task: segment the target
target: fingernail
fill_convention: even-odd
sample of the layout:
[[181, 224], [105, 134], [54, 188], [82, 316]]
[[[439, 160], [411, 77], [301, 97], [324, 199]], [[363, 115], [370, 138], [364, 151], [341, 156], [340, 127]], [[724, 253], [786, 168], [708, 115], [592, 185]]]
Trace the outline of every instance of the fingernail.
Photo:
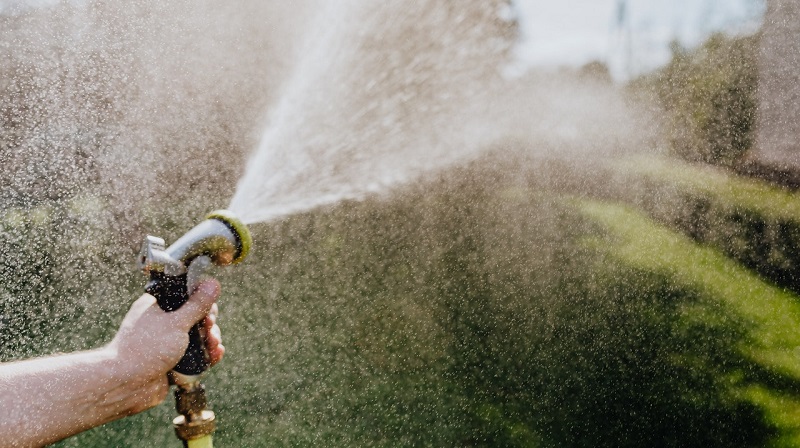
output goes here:
[[213, 326], [211, 329], [211, 333], [217, 340], [221, 340], [221, 331], [219, 327], [217, 326]]

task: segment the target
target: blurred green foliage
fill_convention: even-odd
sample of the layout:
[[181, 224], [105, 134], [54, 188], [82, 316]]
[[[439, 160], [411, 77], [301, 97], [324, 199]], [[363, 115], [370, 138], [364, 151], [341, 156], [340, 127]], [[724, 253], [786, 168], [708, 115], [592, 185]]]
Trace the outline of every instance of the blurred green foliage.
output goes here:
[[723, 34], [715, 34], [697, 49], [689, 50], [676, 43], [672, 44], [672, 59], [665, 67], [632, 83], [634, 89], [647, 91], [654, 94], [670, 121], [666, 131], [675, 154], [689, 161], [698, 161], [725, 166], [730, 166], [738, 162], [753, 145], [757, 103], [756, 92], [758, 81], [757, 59], [758, 45], [758, 35], [739, 37], [730, 37]]

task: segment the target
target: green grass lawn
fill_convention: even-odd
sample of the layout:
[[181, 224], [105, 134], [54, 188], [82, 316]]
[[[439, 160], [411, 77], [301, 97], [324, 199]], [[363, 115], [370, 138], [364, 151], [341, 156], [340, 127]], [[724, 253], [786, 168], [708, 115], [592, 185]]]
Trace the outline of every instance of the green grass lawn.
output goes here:
[[611, 195], [639, 207], [656, 219], [684, 232], [697, 240], [715, 247], [773, 282], [800, 294], [800, 196], [754, 179], [744, 178], [718, 168], [693, 165], [665, 158], [640, 156], [611, 161], [607, 165], [613, 181], [608, 183], [617, 187]]
[[764, 409], [770, 420], [780, 430], [774, 442], [775, 446], [797, 446], [800, 442], [800, 336], [800, 302], [796, 295], [766, 282], [758, 276], [712, 248], [699, 246], [689, 239], [660, 226], [636, 211], [626, 207], [604, 203], [584, 201], [578, 205], [584, 213], [603, 226], [608, 232], [608, 238], [594, 240], [593, 244], [625, 263], [650, 271], [664, 274], [678, 287], [696, 290], [705, 299], [702, 306], [689, 311], [701, 314], [701, 319], [715, 319], [718, 308], [732, 311], [747, 327], [747, 336], [736, 347], [756, 365], [757, 369], [729, 371], [731, 387], [738, 395], [745, 397]]

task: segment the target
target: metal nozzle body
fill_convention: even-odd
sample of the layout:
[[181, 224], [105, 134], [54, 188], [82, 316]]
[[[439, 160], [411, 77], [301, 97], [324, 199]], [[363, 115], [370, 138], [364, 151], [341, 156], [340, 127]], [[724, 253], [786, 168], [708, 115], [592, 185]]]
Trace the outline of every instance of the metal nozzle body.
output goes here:
[[[157, 297], [171, 295], [175, 297], [159, 300], [159, 305], [167, 311], [175, 310], [182, 305], [194, 289], [201, 276], [211, 264], [222, 266], [241, 262], [247, 255], [252, 244], [252, 240], [248, 228], [231, 212], [224, 210], [218, 210], [209, 214], [206, 219], [193, 228], [167, 248], [164, 239], [147, 235], [139, 256], [139, 268], [151, 276], [151, 285], [145, 290]], [[155, 291], [157, 287], [164, 290], [160, 294]]]
[[250, 234], [242, 224], [219, 218], [219, 212], [214, 213], [207, 219], [203, 221], [189, 231], [167, 248], [163, 239], [151, 236], [147, 236], [140, 253], [139, 262], [140, 268], [146, 272], [158, 271], [170, 275], [178, 275], [186, 273], [189, 265], [197, 258], [201, 256], [208, 256], [215, 265], [227, 265], [238, 262], [245, 257], [250, 245]]

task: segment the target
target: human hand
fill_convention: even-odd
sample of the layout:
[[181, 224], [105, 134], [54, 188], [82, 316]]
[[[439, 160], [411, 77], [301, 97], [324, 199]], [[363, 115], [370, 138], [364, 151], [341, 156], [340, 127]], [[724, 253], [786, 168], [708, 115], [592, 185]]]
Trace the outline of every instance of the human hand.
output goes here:
[[197, 322], [203, 320], [211, 362], [218, 362], [224, 353], [219, 329], [216, 325], [217, 309], [214, 303], [219, 295], [220, 285], [215, 279], [201, 283], [197, 290], [181, 308], [172, 312], [162, 312], [151, 295], [145, 294], [132, 305], [112, 342], [98, 349], [8, 363], [0, 363], [0, 432], [3, 436], [0, 446], [45, 446], [72, 435], [122, 417], [143, 411], [163, 401], [169, 389], [166, 373], [173, 368], [182, 356], [188, 345], [188, 330]]
[[160, 403], [166, 396], [169, 387], [166, 374], [177, 364], [188, 346], [188, 331], [197, 322], [203, 320], [206, 337], [206, 344], [212, 366], [224, 356], [225, 349], [221, 342], [221, 334], [216, 322], [218, 310], [215, 302], [219, 295], [220, 284], [214, 279], [201, 282], [188, 301], [180, 309], [170, 312], [165, 312], [159, 308], [154, 297], [148, 294], [142, 295], [131, 307], [124, 319], [117, 334], [107, 348], [112, 351], [117, 361], [116, 365], [138, 390], [137, 406], [131, 409], [131, 413], [139, 412]]

